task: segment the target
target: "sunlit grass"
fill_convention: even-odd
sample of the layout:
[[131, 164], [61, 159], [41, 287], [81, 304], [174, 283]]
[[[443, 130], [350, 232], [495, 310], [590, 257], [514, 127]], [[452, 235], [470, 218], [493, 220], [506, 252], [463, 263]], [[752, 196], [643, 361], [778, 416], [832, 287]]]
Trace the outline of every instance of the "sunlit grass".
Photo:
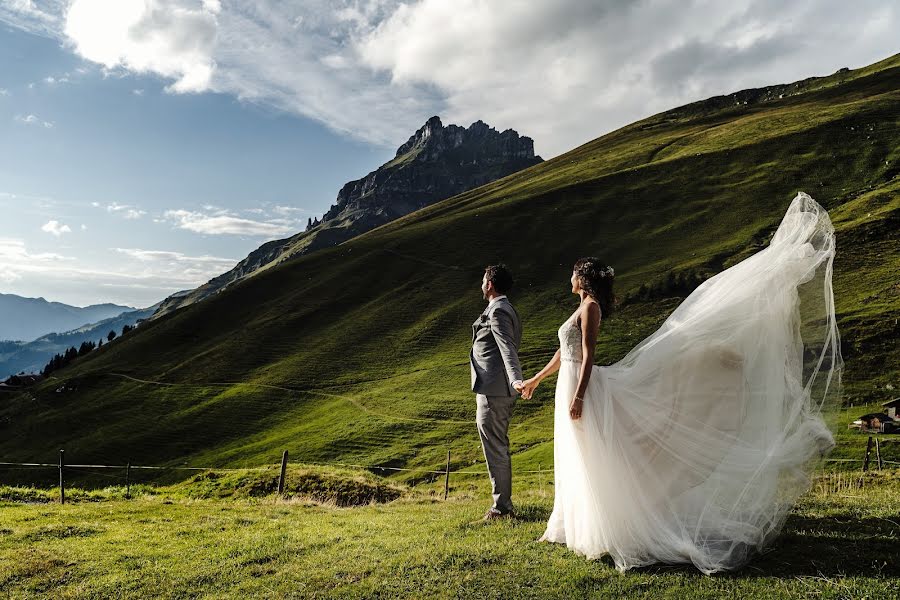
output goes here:
[[210, 595], [239, 598], [259, 595], [293, 597], [474, 597], [570, 598], [574, 597], [699, 598], [889, 597], [900, 593], [896, 572], [900, 498], [897, 471], [865, 474], [849, 472], [819, 476], [794, 510], [774, 546], [737, 573], [705, 576], [689, 566], [658, 566], [621, 574], [607, 560], [587, 561], [562, 547], [536, 543], [552, 506], [552, 480], [521, 477], [514, 482], [520, 520], [486, 525], [479, 521], [487, 499], [486, 477], [456, 478], [449, 501], [443, 501], [442, 483], [415, 487], [393, 502], [345, 508], [303, 496], [282, 499], [269, 495], [221, 499], [194, 499], [191, 486], [206, 487], [207, 479], [165, 488], [139, 488], [131, 500], [124, 500], [121, 487], [93, 491], [103, 497], [93, 503], [79, 493], [71, 504], [0, 502], [0, 591], [12, 597], [177, 597]]

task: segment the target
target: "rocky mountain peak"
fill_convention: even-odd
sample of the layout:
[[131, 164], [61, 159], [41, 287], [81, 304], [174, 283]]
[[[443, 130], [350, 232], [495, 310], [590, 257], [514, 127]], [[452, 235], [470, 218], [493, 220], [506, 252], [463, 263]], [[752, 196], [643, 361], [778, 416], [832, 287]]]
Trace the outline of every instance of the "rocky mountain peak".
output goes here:
[[467, 128], [452, 124], [444, 126], [439, 116], [432, 116], [402, 145], [396, 150], [395, 159], [414, 152], [414, 160], [427, 161], [441, 160], [448, 152], [459, 149], [467, 154], [477, 157], [497, 160], [520, 159], [535, 159], [533, 140], [526, 136], [520, 136], [514, 129], [507, 129], [501, 133], [480, 119], [474, 122]]

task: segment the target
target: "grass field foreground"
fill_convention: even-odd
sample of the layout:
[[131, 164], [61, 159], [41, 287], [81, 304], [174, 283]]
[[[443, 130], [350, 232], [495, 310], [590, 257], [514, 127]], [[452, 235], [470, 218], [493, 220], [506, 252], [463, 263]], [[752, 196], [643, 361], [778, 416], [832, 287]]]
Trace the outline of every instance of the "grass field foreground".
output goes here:
[[[900, 598], [900, 552], [900, 471], [820, 473], [794, 510], [775, 544], [739, 572], [706, 576], [690, 566], [659, 566], [619, 573], [608, 558], [590, 562], [561, 546], [536, 543], [553, 504], [551, 476], [518, 478], [515, 491], [520, 519], [487, 524], [480, 521], [488, 494], [486, 476], [457, 477], [449, 500], [443, 501], [442, 484], [416, 486], [395, 500], [345, 508], [300, 494], [281, 499], [274, 495], [213, 497], [206, 476], [168, 488], [137, 488], [129, 501], [120, 487], [74, 494], [75, 501], [64, 505], [49, 501], [54, 491], [17, 490], [28, 503], [10, 501], [12, 488], [0, 488], [0, 593], [12, 598], [155, 597], [167, 598], [210, 597], [386, 598], [393, 597], [474, 598], [569, 598], [592, 597], [663, 598]], [[268, 477], [249, 473], [228, 475], [236, 490], [239, 482]], [[371, 482], [371, 474], [343, 472], [345, 476]]]

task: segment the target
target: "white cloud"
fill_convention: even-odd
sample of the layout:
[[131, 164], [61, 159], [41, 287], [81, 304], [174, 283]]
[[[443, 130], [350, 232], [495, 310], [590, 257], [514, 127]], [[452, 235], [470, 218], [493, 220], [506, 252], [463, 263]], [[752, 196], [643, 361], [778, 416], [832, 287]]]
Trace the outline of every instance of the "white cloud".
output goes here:
[[33, 114], [29, 114], [24, 116], [20, 115], [15, 115], [14, 120], [20, 123], [27, 125], [40, 125], [46, 128], [52, 128], [54, 124], [52, 122], [44, 121], [39, 118]]
[[55, 220], [50, 220], [41, 227], [41, 230], [45, 232], [50, 233], [56, 237], [60, 237], [64, 233], [68, 233], [72, 231], [68, 225], [61, 224]]
[[272, 212], [276, 214], [287, 216], [295, 213], [302, 212], [308, 212], [306, 209], [292, 206], [287, 206], [277, 205], [272, 208]]
[[214, 91], [320, 121], [336, 131], [376, 144], [397, 147], [431, 115], [465, 126], [480, 118], [500, 130], [512, 128], [535, 139], [536, 152], [551, 157], [629, 122], [684, 103], [745, 88], [787, 82], [871, 63], [896, 52], [896, 31], [900, 29], [900, 7], [884, 2], [737, 0], [733, 3], [589, 1], [523, 2], [519, 0], [250, 0], [225, 4], [215, 0], [74, 0], [66, 12], [66, 0], [46, 0], [38, 10], [32, 2], [17, 0], [0, 8], [0, 19], [26, 30], [40, 29], [118, 77], [131, 72], [157, 74], [170, 82], [168, 92]]
[[[442, 100], [428, 90], [393, 84], [359, 60], [350, 41], [353, 35], [373, 26], [396, 6], [396, 0], [379, 0], [361, 3], [356, 0], [309, 0], [303, 1], [259, 0], [227, 4], [209, 0], [199, 3], [182, 0], [73, 0], [70, 9], [58, 11], [59, 28], [53, 34], [80, 56], [114, 73], [129, 72], [160, 75], [172, 82], [165, 90], [176, 93], [214, 91], [230, 94], [239, 99], [315, 119], [344, 134], [378, 144], [393, 146], [403, 142], [435, 109]], [[8, 9], [0, 18], [17, 27], [28, 28], [27, 19]]]
[[4, 21], [28, 32], [49, 37], [56, 37], [61, 26], [67, 0], [45, 0], [41, 2], [43, 9], [36, 8], [34, 0], [6, 0], [0, 3], [0, 21]]
[[6, 267], [0, 266], [0, 282], [8, 284], [18, 280], [23, 277], [17, 272], [10, 269]]
[[[212, 256], [190, 256], [179, 252], [116, 248], [111, 249], [124, 260], [113, 267], [114, 261], [105, 260], [106, 267], [97, 268], [79, 259], [54, 253], [33, 253], [28, 251], [22, 239], [0, 238], [0, 282], [15, 284], [15, 293], [27, 296], [41, 295], [48, 298], [57, 298], [75, 305], [110, 301], [145, 306], [158, 301], [173, 291], [193, 288], [232, 268], [239, 260]], [[120, 291], [99, 298], [97, 291], [101, 287]]]
[[197, 256], [189, 256], [180, 252], [159, 250], [148, 250], [132, 248], [110, 248], [114, 251], [134, 259], [145, 265], [152, 265], [152, 270], [158, 275], [164, 274], [171, 275], [178, 274], [190, 281], [204, 282], [211, 278], [227, 271], [236, 265], [238, 260], [207, 255]]
[[29, 253], [23, 241], [18, 239], [0, 238], [0, 280], [9, 283], [22, 279], [22, 272], [42, 272], [47, 270], [68, 268], [68, 265], [62, 265], [59, 263], [71, 262], [73, 258], [53, 253]]
[[372, 67], [389, 73], [392, 81], [437, 86], [447, 101], [447, 112], [457, 122], [467, 123], [481, 117], [499, 129], [512, 127], [536, 139], [536, 149], [554, 155], [642, 117], [698, 99], [760, 85], [788, 82], [811, 75], [825, 75], [843, 66], [860, 66], [896, 52], [896, 43], [887, 29], [862, 42], [857, 30], [877, 12], [881, 23], [900, 28], [900, 13], [874, 1], [853, 7], [837, 0], [826, 2], [637, 3], [623, 2], [590, 3], [574, 0], [540, 3], [423, 0], [402, 5], [373, 31], [356, 41], [361, 56]]
[[192, 8], [186, 3], [174, 0], [74, 0], [67, 11], [64, 33], [78, 54], [109, 69], [120, 67], [138, 73], [152, 73], [176, 80], [166, 90], [175, 92], [201, 92], [210, 89], [210, 81], [215, 65], [212, 55], [217, 31], [215, 6]]
[[210, 235], [224, 235], [222, 234], [257, 236], [280, 236], [297, 232], [297, 230], [285, 224], [274, 222], [274, 220], [262, 221], [247, 219], [235, 216], [224, 211], [220, 211], [216, 214], [208, 214], [200, 212], [179, 209], [165, 211], [163, 217], [181, 228], [198, 233]]
[[202, 5], [204, 9], [214, 14], [218, 14], [221, 10], [221, 4], [220, 0], [202, 0]]
[[22, 280], [22, 276], [17, 272], [2, 266], [0, 266], [0, 282], [7, 284], [10, 284], [18, 280]]
[[44, 78], [44, 82], [50, 85], [70, 83], [69, 72], [60, 77], [49, 76]]
[[[147, 214], [145, 211], [133, 206], [120, 204], [114, 202], [106, 205], [107, 212], [121, 215], [123, 218], [133, 220], [138, 219]], [[90, 204], [94, 207], [99, 207], [102, 205], [98, 202], [93, 202]]]
[[134, 89], [133, 88], [132, 93], [137, 96], [142, 96], [145, 94], [145, 90], [143, 89]]
[[8, 90], [4, 88], [0, 88], [0, 97], [9, 96], [12, 94]]

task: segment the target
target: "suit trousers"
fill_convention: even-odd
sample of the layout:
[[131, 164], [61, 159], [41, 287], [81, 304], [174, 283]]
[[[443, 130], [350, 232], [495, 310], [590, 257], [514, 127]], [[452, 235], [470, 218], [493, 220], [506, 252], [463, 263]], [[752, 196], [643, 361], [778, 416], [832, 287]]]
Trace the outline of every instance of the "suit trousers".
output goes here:
[[517, 396], [487, 396], [477, 393], [476, 398], [477, 403], [476, 422], [480, 437], [490, 479], [492, 484], [493, 508], [503, 513], [513, 511], [511, 496], [511, 458], [509, 446], [508, 429], [511, 416]]

